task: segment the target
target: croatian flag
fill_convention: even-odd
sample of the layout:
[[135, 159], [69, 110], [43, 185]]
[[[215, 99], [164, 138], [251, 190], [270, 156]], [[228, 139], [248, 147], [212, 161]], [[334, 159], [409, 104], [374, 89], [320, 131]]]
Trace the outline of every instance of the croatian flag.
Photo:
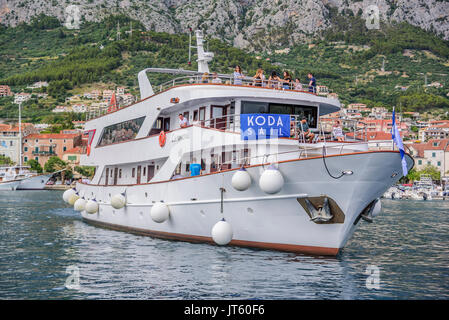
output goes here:
[[407, 164], [406, 162], [404, 148], [402, 140], [397, 127], [396, 125], [395, 116], [395, 110], [393, 107], [392, 122], [392, 130], [391, 128], [392, 139], [399, 149], [401, 157], [402, 168], [403, 172], [403, 176], [406, 176], [408, 172]]

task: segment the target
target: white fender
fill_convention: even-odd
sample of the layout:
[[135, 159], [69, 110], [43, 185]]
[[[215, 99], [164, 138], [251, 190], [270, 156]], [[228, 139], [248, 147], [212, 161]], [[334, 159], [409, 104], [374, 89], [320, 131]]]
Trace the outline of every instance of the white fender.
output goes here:
[[99, 206], [97, 201], [93, 199], [91, 199], [86, 203], [85, 208], [86, 212], [90, 214], [94, 214], [94, 213], [98, 212]]
[[79, 211], [80, 212], [85, 210], [86, 202], [86, 200], [82, 198], [79, 198], [79, 199], [75, 201], [74, 205], [74, 209], [75, 211]]
[[114, 195], [111, 199], [111, 206], [116, 209], [120, 209], [124, 207], [126, 204], [126, 199], [125, 194], [121, 193], [123, 194], [118, 194]]
[[266, 193], [270, 194], [274, 194], [280, 191], [282, 188], [284, 184], [284, 179], [282, 175], [279, 170], [274, 167], [271, 166], [265, 170], [260, 177], [259, 181], [259, 185], [262, 190]]
[[251, 183], [251, 177], [245, 168], [242, 167], [242, 168], [236, 171], [233, 175], [231, 183], [234, 188], [235, 189], [239, 191], [243, 191], [248, 189], [250, 187]]
[[165, 221], [169, 218], [170, 211], [168, 206], [165, 203], [161, 202], [156, 202], [152, 207], [150, 213], [150, 215], [153, 221], [157, 223], [161, 223]]
[[77, 192], [76, 192], [72, 194], [71, 195], [68, 200], [68, 203], [73, 206], [76, 201], [80, 198]]
[[226, 245], [232, 240], [233, 234], [232, 228], [230, 223], [228, 223], [223, 217], [223, 219], [217, 222], [213, 227], [211, 231], [211, 234], [213, 239], [216, 244], [221, 245]]
[[63, 199], [67, 204], [69, 201], [70, 197], [76, 193], [76, 190], [73, 188], [71, 188], [67, 190], [63, 193]]

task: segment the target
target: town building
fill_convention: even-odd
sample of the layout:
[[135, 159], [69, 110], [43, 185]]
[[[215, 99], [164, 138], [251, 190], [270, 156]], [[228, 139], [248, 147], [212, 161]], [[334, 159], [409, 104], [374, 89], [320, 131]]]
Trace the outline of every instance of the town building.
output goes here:
[[116, 92], [117, 95], [124, 95], [126, 91], [126, 88], [124, 87], [117, 87]]
[[108, 102], [111, 100], [113, 94], [115, 93], [114, 90], [103, 90], [103, 95], [102, 93], [103, 101]]
[[0, 85], [0, 97], [12, 96], [13, 95], [9, 86], [7, 85]]
[[446, 176], [449, 170], [449, 139], [431, 139], [424, 143], [419, 143], [407, 144], [411, 154], [415, 160], [415, 169], [419, 171], [423, 169], [426, 166], [431, 165], [437, 168], [441, 172], [441, 176]]
[[33, 159], [37, 160], [43, 167], [50, 157], [55, 156], [61, 158], [66, 151], [82, 144], [81, 133], [71, 133], [67, 134], [61, 133], [57, 134], [31, 134], [23, 139], [23, 158], [24, 162]]
[[15, 104], [19, 104], [24, 102], [30, 99], [31, 99], [31, 93], [27, 93], [23, 92], [21, 93], [15, 94], [14, 98], [14, 102]]
[[423, 141], [426, 141], [430, 139], [448, 139], [449, 137], [449, 121], [447, 122], [435, 122], [429, 123], [428, 127], [422, 128], [419, 131], [418, 136], [419, 134], [419, 139]]
[[32, 85], [31, 85], [26, 88], [32, 89], [36, 89], [44, 87], [47, 87], [49, 85], [48, 82], [42, 81], [38, 82], [36, 82]]
[[[0, 155], [8, 157], [15, 163], [19, 163], [20, 155], [20, 141], [19, 128], [18, 124], [12, 125], [4, 124], [0, 124]], [[38, 133], [37, 129], [30, 123], [22, 123], [22, 137], [25, 137], [33, 133]]]
[[72, 168], [79, 166], [80, 162], [81, 155], [85, 154], [86, 152], [86, 146], [82, 145], [79, 145], [64, 152], [62, 156], [62, 160], [69, 164]]

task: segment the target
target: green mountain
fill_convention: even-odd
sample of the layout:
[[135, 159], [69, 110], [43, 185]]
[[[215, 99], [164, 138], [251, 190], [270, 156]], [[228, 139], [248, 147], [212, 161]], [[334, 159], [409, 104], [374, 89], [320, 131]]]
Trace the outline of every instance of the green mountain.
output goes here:
[[[383, 105], [390, 108], [398, 104], [403, 110], [432, 111], [441, 112], [449, 108], [448, 92], [449, 84], [449, 43], [430, 33], [405, 23], [394, 25], [382, 25], [380, 30], [367, 30], [362, 19], [357, 16], [343, 16], [335, 14], [331, 20], [335, 27], [327, 29], [319, 36], [281, 51], [268, 50], [249, 53], [233, 47], [217, 39], [207, 39], [208, 49], [216, 54], [210, 66], [212, 70], [223, 73], [230, 73], [236, 64], [240, 64], [246, 74], [252, 76], [258, 67], [262, 67], [267, 72], [288, 70], [305, 82], [307, 71], [315, 72], [318, 84], [327, 85], [332, 91], [338, 93], [342, 103], [364, 102], [371, 106]], [[147, 31], [138, 21], [132, 21], [132, 34], [130, 29], [131, 19], [125, 16], [110, 16], [99, 22], [84, 22], [79, 30], [70, 30], [62, 27], [58, 19], [42, 15], [32, 20], [30, 24], [21, 24], [15, 27], [0, 26], [0, 84], [9, 84], [15, 92], [26, 90], [26, 86], [36, 81], [48, 81], [51, 85], [47, 89], [48, 99], [33, 98], [24, 105], [24, 114], [30, 121], [67, 122], [67, 116], [51, 114], [51, 108], [64, 102], [66, 97], [88, 88], [122, 85], [130, 88], [133, 93], [138, 94], [137, 72], [149, 66], [191, 69], [196, 70], [195, 58], [188, 65], [188, 34], [172, 34]], [[13, 118], [17, 116], [17, 106], [12, 103], [12, 98], [0, 98], [0, 118]], [[152, 75], [150, 80], [156, 85], [170, 79], [169, 75]], [[425, 87], [428, 83], [441, 82], [442, 87]], [[121, 25], [120, 32], [121, 41], [117, 39], [117, 24]]]

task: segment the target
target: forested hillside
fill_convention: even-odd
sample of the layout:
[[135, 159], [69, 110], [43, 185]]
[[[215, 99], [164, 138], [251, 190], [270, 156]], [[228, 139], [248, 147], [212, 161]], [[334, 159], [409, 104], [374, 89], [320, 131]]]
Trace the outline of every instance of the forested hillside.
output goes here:
[[[435, 110], [440, 113], [449, 107], [448, 93], [449, 81], [449, 44], [431, 33], [405, 23], [394, 25], [382, 25], [380, 30], [367, 30], [360, 16], [343, 16], [331, 11], [331, 21], [335, 27], [306, 42], [299, 42], [289, 47], [279, 47], [279, 51], [268, 49], [250, 53], [231, 46], [220, 40], [208, 38], [206, 46], [216, 55], [210, 66], [212, 70], [229, 74], [237, 63], [241, 65], [245, 73], [252, 76], [258, 67], [262, 67], [267, 75], [273, 71], [289, 70], [305, 83], [307, 71], [315, 72], [318, 83], [326, 85], [334, 92], [338, 93], [342, 103], [365, 102], [371, 107], [382, 105], [390, 108], [396, 104], [404, 110], [430, 111]], [[188, 34], [172, 34], [146, 31], [140, 23], [122, 15], [108, 17], [100, 22], [84, 22], [79, 30], [65, 29], [56, 18], [41, 15], [28, 24], [23, 23], [14, 28], [0, 26], [0, 84], [9, 84], [14, 92], [27, 91], [26, 87], [36, 81], [47, 81], [51, 84], [45, 89], [50, 96], [45, 99], [32, 98], [24, 106], [24, 116], [33, 121], [61, 121], [49, 111], [58, 104], [64, 103], [65, 98], [88, 89], [127, 86], [134, 95], [138, 93], [137, 74], [141, 69], [152, 66], [189, 69], [196, 70], [195, 57], [188, 65]], [[17, 106], [12, 103], [12, 98], [0, 98], [0, 117], [14, 118], [17, 113]], [[153, 74], [151, 80], [154, 85], [168, 80], [170, 76]], [[120, 41], [117, 36], [117, 25], [120, 26]], [[439, 82], [443, 87], [436, 86]]]

